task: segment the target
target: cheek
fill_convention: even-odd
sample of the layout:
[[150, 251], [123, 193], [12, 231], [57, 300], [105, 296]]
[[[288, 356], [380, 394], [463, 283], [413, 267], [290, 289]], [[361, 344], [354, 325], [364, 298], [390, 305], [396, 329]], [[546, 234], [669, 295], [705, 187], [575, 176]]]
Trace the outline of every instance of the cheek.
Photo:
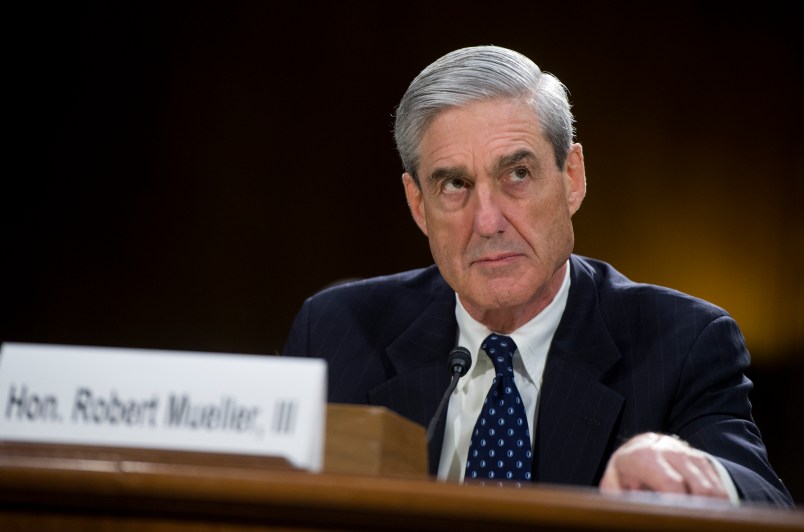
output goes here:
[[440, 267], [452, 270], [459, 269], [471, 232], [471, 226], [468, 230], [458, 217], [446, 217], [441, 219], [431, 219], [428, 226], [429, 234], [429, 243], [431, 251], [436, 262]]
[[452, 267], [451, 264], [460, 253], [456, 248], [454, 234], [451, 239], [449, 233], [436, 231], [431, 231], [429, 241], [429, 246], [434, 259], [441, 267]]
[[551, 263], [559, 263], [563, 262], [572, 250], [574, 242], [574, 235], [570, 215], [566, 210], [555, 211], [550, 220], [543, 222], [543, 234], [539, 236], [541, 243], [543, 258]]

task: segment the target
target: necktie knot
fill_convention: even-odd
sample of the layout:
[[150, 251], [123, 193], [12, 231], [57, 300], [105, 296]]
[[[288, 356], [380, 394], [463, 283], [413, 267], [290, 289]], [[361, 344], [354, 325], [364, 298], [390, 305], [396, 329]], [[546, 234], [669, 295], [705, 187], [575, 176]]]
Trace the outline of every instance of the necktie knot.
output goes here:
[[490, 334], [480, 346], [486, 353], [495, 367], [497, 377], [501, 378], [513, 376], [513, 356], [517, 348], [513, 340], [509, 337], [495, 334]]

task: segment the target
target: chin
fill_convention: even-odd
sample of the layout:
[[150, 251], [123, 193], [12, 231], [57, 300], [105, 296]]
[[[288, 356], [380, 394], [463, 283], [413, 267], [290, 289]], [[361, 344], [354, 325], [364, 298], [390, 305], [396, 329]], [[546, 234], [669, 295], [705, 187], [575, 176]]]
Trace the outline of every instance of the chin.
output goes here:
[[494, 290], [486, 292], [480, 297], [475, 300], [479, 303], [478, 307], [488, 310], [499, 310], [512, 309], [520, 307], [528, 302], [529, 298], [518, 292], [512, 292], [509, 290]]

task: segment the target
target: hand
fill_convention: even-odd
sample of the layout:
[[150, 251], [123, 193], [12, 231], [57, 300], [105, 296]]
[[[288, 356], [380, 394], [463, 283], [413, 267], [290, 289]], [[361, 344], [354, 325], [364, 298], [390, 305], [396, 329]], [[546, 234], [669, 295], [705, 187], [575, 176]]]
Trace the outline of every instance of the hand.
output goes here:
[[611, 456], [600, 484], [601, 491], [609, 493], [638, 490], [706, 496], [727, 499], [728, 494], [715, 468], [712, 464], [707, 454], [695, 449], [676, 437], [652, 433], [644, 433], [634, 437], [624, 444]]

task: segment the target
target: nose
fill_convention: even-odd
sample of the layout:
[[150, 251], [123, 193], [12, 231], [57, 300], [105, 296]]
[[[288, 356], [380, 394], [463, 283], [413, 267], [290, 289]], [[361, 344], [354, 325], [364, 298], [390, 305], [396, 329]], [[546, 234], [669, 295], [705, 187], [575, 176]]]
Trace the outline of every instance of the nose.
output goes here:
[[475, 188], [474, 209], [474, 229], [477, 234], [484, 237], [489, 238], [498, 233], [504, 232], [508, 224], [503, 210], [504, 204], [504, 198], [492, 187], [483, 185], [479, 185]]

